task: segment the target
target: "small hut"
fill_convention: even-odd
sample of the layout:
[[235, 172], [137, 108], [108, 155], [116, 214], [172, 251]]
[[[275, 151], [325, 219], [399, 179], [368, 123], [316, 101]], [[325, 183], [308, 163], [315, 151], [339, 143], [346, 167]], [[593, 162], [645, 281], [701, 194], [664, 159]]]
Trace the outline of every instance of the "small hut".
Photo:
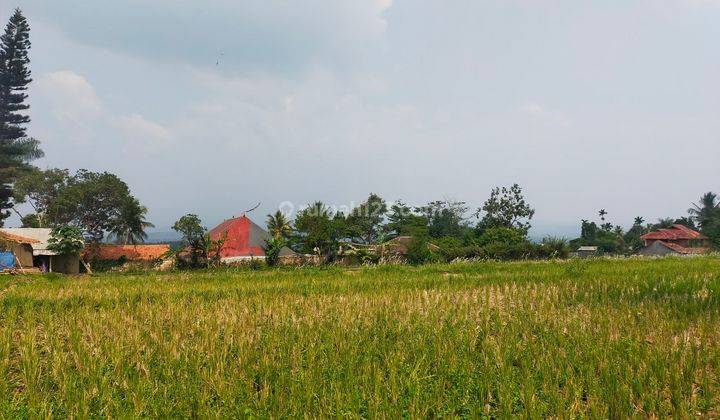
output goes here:
[[30, 244], [32, 248], [32, 258], [29, 267], [36, 267], [45, 272], [53, 272], [69, 274], [78, 274], [80, 271], [80, 257], [78, 253], [67, 255], [60, 254], [47, 248], [51, 237], [51, 229], [47, 228], [4, 228], [0, 230], [3, 234], [18, 236], [33, 240]]
[[37, 242], [36, 240], [0, 231], [0, 271], [23, 270], [33, 267], [33, 251], [32, 244]]
[[599, 246], [580, 246], [576, 252], [572, 254], [574, 256], [578, 258], [590, 258], [595, 257], [599, 255]]

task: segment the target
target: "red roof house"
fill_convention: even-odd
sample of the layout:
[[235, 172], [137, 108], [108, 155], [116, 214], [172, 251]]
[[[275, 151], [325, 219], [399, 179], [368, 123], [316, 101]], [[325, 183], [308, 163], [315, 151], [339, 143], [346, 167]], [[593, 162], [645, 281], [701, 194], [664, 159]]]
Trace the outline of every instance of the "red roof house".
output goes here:
[[128, 261], [153, 261], [161, 259], [170, 249], [170, 246], [166, 244], [149, 244], [127, 245], [121, 245], [103, 244], [95, 248], [87, 247], [83, 253], [85, 257], [89, 257], [89, 259], [108, 260], [118, 260], [122, 258]]
[[681, 224], [675, 224], [668, 228], [663, 228], [646, 234], [640, 237], [645, 243], [645, 248], [641, 249], [639, 253], [645, 255], [683, 254], [682, 255], [706, 253], [708, 251], [707, 242], [708, 238], [696, 231]]
[[[215, 240], [219, 240], [225, 237], [225, 242], [220, 252], [221, 260], [226, 261], [241, 260], [256, 257], [264, 258], [265, 254], [263, 249], [269, 236], [267, 232], [244, 215], [242, 216], [233, 218], [224, 221], [209, 232], [211, 239]], [[284, 248], [280, 254], [281, 256], [292, 255], [293, 253], [290, 249]]]

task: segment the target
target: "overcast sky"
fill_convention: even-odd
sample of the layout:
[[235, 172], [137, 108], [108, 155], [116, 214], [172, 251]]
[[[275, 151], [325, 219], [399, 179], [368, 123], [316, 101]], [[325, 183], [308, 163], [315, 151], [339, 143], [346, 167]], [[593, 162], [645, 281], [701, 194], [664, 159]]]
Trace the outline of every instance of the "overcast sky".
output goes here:
[[300, 205], [317, 199], [343, 206], [361, 201], [371, 192], [417, 205], [442, 198], [464, 200], [476, 208], [486, 199], [492, 186], [519, 183], [536, 210], [537, 227], [571, 226], [605, 208], [614, 223], [629, 224], [637, 214], [648, 219], [681, 215], [703, 192], [720, 188], [720, 0], [708, 0], [193, 0], [10, 0], [1, 2], [3, 25], [15, 4], [23, 9], [31, 24], [33, 86], [30, 92], [32, 132], [47, 153], [39, 166], [105, 170], [118, 174], [149, 209], [149, 219], [164, 231], [184, 213], [197, 212], [209, 227], [262, 201], [262, 206], [251, 216], [258, 221], [285, 200]]

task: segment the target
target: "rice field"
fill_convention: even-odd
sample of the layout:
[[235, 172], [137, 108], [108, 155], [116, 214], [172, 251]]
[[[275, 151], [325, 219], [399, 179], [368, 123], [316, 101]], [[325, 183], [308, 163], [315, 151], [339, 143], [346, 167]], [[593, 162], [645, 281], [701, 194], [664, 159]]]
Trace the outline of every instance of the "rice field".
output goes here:
[[35, 417], [347, 417], [352, 418], [485, 417], [717, 417], [720, 409], [720, 259], [705, 257], [688, 259], [567, 261], [563, 262], [464, 263], [418, 267], [390, 266], [361, 268], [295, 269], [98, 275], [91, 277], [0, 277], [0, 418]]

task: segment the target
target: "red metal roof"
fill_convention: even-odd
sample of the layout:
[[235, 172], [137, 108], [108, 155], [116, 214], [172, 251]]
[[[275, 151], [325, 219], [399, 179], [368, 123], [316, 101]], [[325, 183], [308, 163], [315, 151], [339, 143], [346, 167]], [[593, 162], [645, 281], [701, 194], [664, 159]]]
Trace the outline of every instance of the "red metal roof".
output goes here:
[[646, 240], [661, 240], [665, 241], [682, 240], [696, 240], [708, 239], [698, 232], [683, 225], [679, 224], [676, 224], [671, 227], [657, 230], [641, 236], [641, 239]]
[[94, 249], [86, 248], [83, 254], [92, 256], [92, 258], [100, 260], [118, 260], [123, 257], [129, 261], [152, 261], [160, 259], [166, 253], [170, 250], [170, 246], [166, 244], [143, 244], [139, 245], [102, 245], [98, 248]]
[[265, 242], [267, 235], [265, 231], [245, 216], [243, 216], [226, 220], [209, 232], [211, 239], [218, 240], [227, 235], [224, 245], [220, 252], [221, 258], [236, 257], [263, 256], [265, 255], [262, 247]]

